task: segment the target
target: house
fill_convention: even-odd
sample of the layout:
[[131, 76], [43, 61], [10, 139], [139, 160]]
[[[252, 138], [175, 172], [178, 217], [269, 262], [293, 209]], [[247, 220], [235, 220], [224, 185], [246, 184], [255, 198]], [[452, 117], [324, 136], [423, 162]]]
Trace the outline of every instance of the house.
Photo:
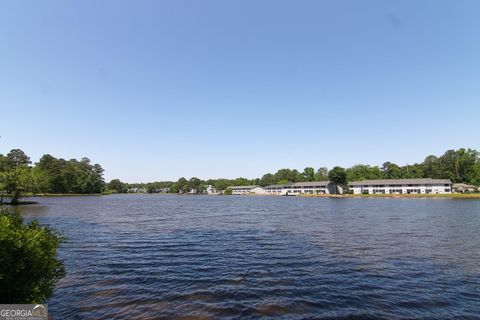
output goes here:
[[216, 189], [213, 185], [208, 185], [205, 190], [208, 195], [216, 195], [221, 194], [221, 190]]
[[393, 179], [371, 180], [367, 180], [357, 181], [349, 183], [349, 187], [353, 194], [448, 194], [452, 192], [452, 182], [448, 179], [440, 179], [422, 178], [420, 179]]
[[287, 195], [310, 194], [342, 194], [344, 191], [344, 186], [334, 183], [330, 181], [314, 181], [312, 182], [302, 182], [290, 183], [282, 185], [272, 185], [265, 187], [265, 194], [280, 195]]
[[235, 195], [255, 194], [264, 194], [265, 192], [263, 188], [259, 186], [253, 185], [249, 185], [251, 186], [234, 186], [230, 187], [232, 190], [232, 194]]
[[477, 191], [480, 191], [477, 186], [461, 183], [455, 183], [452, 188], [455, 193], [473, 193]]
[[127, 193], [146, 193], [149, 191], [145, 188], [140, 188], [134, 187], [136, 188], [129, 188], [127, 191]]

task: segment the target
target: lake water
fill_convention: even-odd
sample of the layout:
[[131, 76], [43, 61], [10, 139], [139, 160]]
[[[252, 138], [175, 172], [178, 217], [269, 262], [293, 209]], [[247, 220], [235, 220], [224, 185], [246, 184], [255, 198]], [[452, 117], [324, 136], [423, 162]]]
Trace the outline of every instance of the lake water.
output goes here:
[[455, 318], [480, 319], [480, 201], [443, 199], [349, 199], [243, 196], [115, 195], [96, 197], [39, 198], [40, 205], [21, 208], [25, 217], [37, 219], [62, 231], [68, 239], [59, 252], [67, 267], [67, 276], [59, 282], [53, 297], [48, 301], [50, 314], [56, 319], [138, 319], [183, 318], [194, 319], [321, 318], [450, 319]]

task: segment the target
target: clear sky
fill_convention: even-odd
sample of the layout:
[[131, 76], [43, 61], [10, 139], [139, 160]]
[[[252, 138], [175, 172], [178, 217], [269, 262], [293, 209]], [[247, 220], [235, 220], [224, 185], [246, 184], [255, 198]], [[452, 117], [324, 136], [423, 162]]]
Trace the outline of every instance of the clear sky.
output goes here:
[[106, 168], [105, 179], [119, 178], [128, 182], [177, 179], [181, 176], [207, 178], [242, 176], [252, 178], [282, 168], [349, 166], [359, 163], [378, 165], [390, 160], [399, 164], [419, 162], [428, 154], [441, 154], [448, 149], [464, 147], [480, 149], [480, 1], [298, 1], [260, 0], [222, 1], [121, 1], [117, 0], [39, 1], [2, 0], [0, 8], [0, 153], [20, 147], [35, 161], [44, 153], [69, 159], [86, 156]]

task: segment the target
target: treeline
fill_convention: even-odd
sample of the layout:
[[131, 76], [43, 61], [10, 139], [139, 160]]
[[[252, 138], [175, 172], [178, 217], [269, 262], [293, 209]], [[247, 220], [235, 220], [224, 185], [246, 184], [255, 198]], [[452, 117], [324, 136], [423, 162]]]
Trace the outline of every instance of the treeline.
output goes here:
[[379, 166], [372, 166], [359, 164], [346, 169], [338, 166], [330, 170], [324, 167], [315, 170], [313, 167], [307, 167], [302, 171], [285, 168], [273, 173], [264, 174], [261, 178], [249, 179], [240, 177], [235, 179], [214, 179], [204, 180], [194, 177], [188, 180], [183, 177], [174, 182], [166, 181], [132, 184], [122, 182], [116, 178], [105, 185], [103, 177], [103, 168], [98, 164], [92, 164], [88, 158], [66, 160], [54, 157], [48, 154], [42, 156], [38, 162], [32, 165], [30, 158], [20, 149], [14, 149], [5, 155], [0, 154], [0, 194], [6, 193], [13, 195], [14, 199], [18, 199], [22, 193], [49, 193], [76, 194], [109, 193], [144, 192], [203, 193], [208, 185], [212, 185], [218, 190], [226, 190], [229, 186], [256, 185], [265, 186], [275, 184], [284, 184], [292, 182], [317, 181], [330, 180], [346, 184], [350, 181], [370, 179], [429, 178], [442, 178], [449, 179], [456, 183], [464, 183], [476, 185], [480, 185], [480, 153], [474, 149], [449, 150], [439, 157], [432, 155], [427, 156], [423, 162], [410, 165], [401, 166], [391, 162], [386, 162]]
[[349, 168], [335, 167], [329, 171], [325, 166], [316, 170], [312, 167], [307, 167], [301, 172], [295, 169], [281, 169], [274, 173], [264, 174], [261, 178], [251, 179], [242, 178], [230, 179], [214, 179], [204, 180], [194, 177], [188, 180], [183, 177], [176, 182], [156, 182], [144, 184], [126, 184], [117, 179], [113, 180], [107, 185], [107, 189], [117, 192], [126, 192], [130, 188], [140, 188], [148, 192], [157, 192], [162, 189], [168, 188], [169, 192], [176, 193], [185, 193], [193, 191], [200, 193], [204, 191], [209, 184], [220, 190], [225, 190], [230, 186], [255, 185], [265, 186], [275, 184], [284, 184], [293, 182], [316, 181], [330, 180], [346, 184], [350, 181], [355, 181], [369, 179], [435, 178], [442, 179], [449, 179], [456, 183], [464, 183], [476, 185], [480, 185], [480, 154], [477, 150], [461, 148], [457, 150], [449, 150], [439, 157], [432, 155], [427, 156], [422, 163], [401, 166], [391, 162], [386, 162], [379, 166], [374, 166], [359, 164]]
[[22, 193], [52, 193], [75, 194], [82, 194], [101, 193], [104, 189], [105, 185], [103, 177], [103, 168], [98, 164], [92, 164], [88, 158], [64, 160], [60, 158], [58, 159], [48, 154], [42, 156], [38, 162], [33, 165], [29, 157], [21, 149], [13, 149], [6, 155], [0, 154], [0, 191], [13, 195], [15, 199], [18, 199]]
[[126, 193], [134, 189], [141, 189], [148, 193], [156, 193], [162, 191], [166, 189], [170, 189], [174, 182], [168, 181], [157, 182], [143, 183], [126, 183], [122, 182], [118, 179], [114, 179], [107, 183], [104, 191], [107, 193]]

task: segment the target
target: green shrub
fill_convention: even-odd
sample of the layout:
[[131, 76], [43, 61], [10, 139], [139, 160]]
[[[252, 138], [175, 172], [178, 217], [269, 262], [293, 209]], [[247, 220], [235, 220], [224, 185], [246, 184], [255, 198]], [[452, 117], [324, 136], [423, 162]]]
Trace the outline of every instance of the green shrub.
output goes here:
[[227, 188], [224, 192], [224, 195], [232, 195], [233, 191], [231, 188]]
[[62, 261], [57, 258], [57, 250], [64, 239], [58, 232], [48, 227], [43, 227], [35, 220], [29, 223], [23, 223], [23, 219], [17, 210], [12, 209], [0, 208], [0, 303], [40, 303], [45, 301], [52, 293], [57, 281], [65, 276], [65, 269]]

